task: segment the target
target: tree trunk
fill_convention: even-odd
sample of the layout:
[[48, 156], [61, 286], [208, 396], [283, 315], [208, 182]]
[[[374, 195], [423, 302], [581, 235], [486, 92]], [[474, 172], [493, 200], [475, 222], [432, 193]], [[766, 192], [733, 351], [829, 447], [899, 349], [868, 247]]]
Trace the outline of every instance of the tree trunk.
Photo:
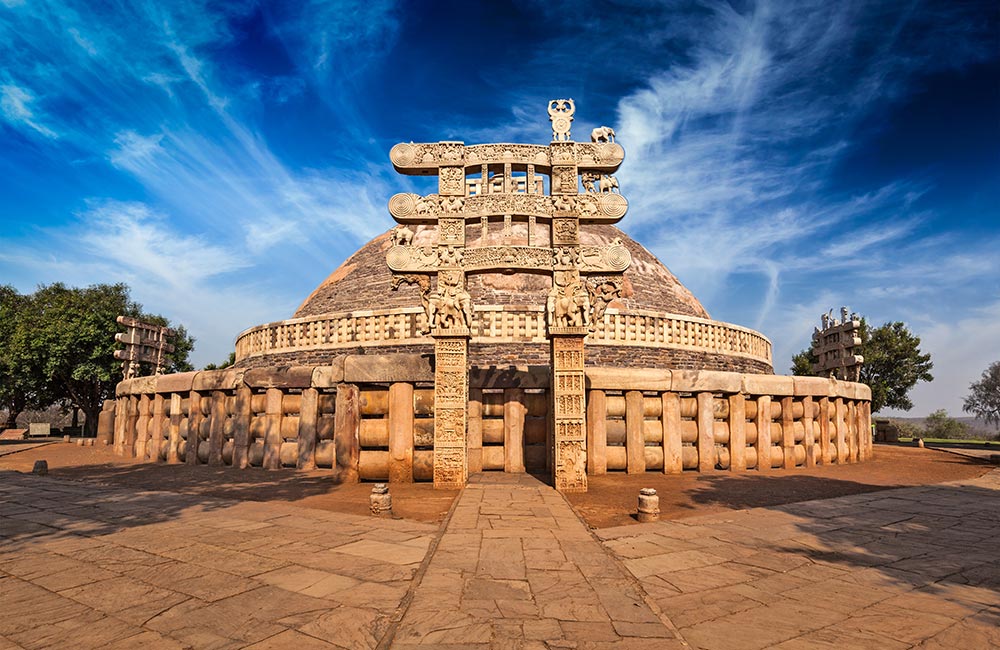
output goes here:
[[84, 413], [85, 418], [83, 432], [84, 437], [96, 437], [97, 433], [99, 414], [101, 409], [99, 402], [96, 407], [90, 404], [79, 407]]
[[19, 408], [18, 410], [10, 409], [5, 423], [3, 429], [13, 429], [17, 428], [16, 424], [16, 420], [22, 411]]

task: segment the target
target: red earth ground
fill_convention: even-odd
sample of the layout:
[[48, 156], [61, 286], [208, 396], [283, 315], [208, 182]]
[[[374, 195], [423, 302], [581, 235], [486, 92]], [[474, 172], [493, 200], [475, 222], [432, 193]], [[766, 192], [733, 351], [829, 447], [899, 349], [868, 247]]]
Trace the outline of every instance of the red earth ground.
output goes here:
[[[592, 528], [634, 523], [638, 489], [649, 486], [658, 490], [662, 519], [673, 519], [727, 510], [773, 505], [978, 477], [990, 469], [989, 463], [937, 450], [875, 445], [875, 460], [862, 464], [775, 471], [765, 477], [752, 472], [743, 475], [686, 473], [681, 475], [615, 473], [589, 477], [590, 487], [588, 493], [568, 495], [569, 501]], [[35, 460], [46, 459], [52, 477], [144, 490], [158, 490], [240, 500], [289, 502], [306, 507], [362, 515], [368, 514], [371, 483], [335, 484], [328, 470], [309, 471], [218, 468], [214, 467], [141, 463], [115, 456], [109, 447], [81, 447], [74, 444], [56, 443], [0, 457], [0, 469], [30, 473]], [[428, 483], [391, 485], [394, 511], [398, 517], [432, 522], [443, 520], [458, 492], [453, 490], [436, 490]]]

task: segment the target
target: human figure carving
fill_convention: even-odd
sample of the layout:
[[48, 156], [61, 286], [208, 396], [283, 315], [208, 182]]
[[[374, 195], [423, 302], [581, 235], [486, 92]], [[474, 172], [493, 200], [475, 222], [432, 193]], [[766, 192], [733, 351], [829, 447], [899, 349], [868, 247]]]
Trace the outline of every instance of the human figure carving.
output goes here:
[[589, 323], [590, 302], [588, 292], [580, 280], [577, 271], [556, 271], [553, 275], [553, 285], [548, 295], [547, 302], [547, 310], [550, 327], [586, 327]]
[[585, 172], [581, 174], [582, 183], [586, 192], [590, 192], [592, 193], [597, 192], [596, 183], [598, 179], [598, 175], [590, 172]]
[[616, 135], [613, 128], [606, 126], [601, 126], [592, 130], [591, 137], [592, 142], [615, 142]]
[[587, 283], [586, 288], [589, 295], [591, 305], [590, 324], [592, 332], [597, 322], [602, 320], [608, 305], [614, 300], [620, 296], [621, 291], [621, 287], [620, 283], [611, 280], [607, 280], [593, 287]]
[[462, 286], [462, 273], [458, 271], [440, 272], [438, 287], [436, 293], [430, 297], [428, 308], [428, 327], [430, 331], [436, 328], [451, 329], [462, 327], [469, 328], [472, 319], [471, 308], [471, 296]]
[[575, 201], [573, 197], [560, 195], [554, 198], [553, 202], [555, 210], [560, 211], [572, 211], [575, 206]]

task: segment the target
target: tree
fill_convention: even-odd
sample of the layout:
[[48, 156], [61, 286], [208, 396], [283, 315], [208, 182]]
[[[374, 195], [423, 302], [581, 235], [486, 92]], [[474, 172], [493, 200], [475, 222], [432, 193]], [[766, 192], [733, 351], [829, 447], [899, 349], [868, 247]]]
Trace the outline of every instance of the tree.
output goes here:
[[230, 352], [230, 353], [226, 360], [220, 364], [210, 363], [205, 366], [203, 370], [218, 370], [230, 367], [234, 365], [236, 361], [235, 356], [235, 352]]
[[925, 431], [924, 435], [928, 438], [955, 439], [961, 439], [966, 437], [968, 432], [966, 425], [948, 416], [947, 411], [943, 409], [939, 409], [928, 416], [925, 421]]
[[977, 417], [1000, 428], [1000, 361], [995, 361], [989, 365], [982, 375], [980, 380], [970, 385], [970, 394], [964, 399], [963, 411], [971, 413]]
[[[862, 317], [859, 332], [862, 343], [858, 352], [865, 357], [860, 372], [860, 382], [870, 386], [872, 393], [872, 411], [876, 412], [886, 407], [909, 411], [913, 405], [907, 394], [918, 381], [932, 381], [930, 354], [920, 354], [920, 338], [912, 334], [903, 322], [888, 322], [873, 330]], [[793, 356], [792, 374], [813, 375], [811, 364], [813, 360], [811, 350], [806, 349]]]
[[38, 410], [46, 407], [54, 401], [47, 393], [45, 382], [39, 368], [22, 363], [13, 344], [20, 328], [26, 327], [24, 313], [31, 297], [22, 295], [12, 287], [0, 285], [0, 408], [6, 411], [7, 416], [2, 428], [16, 428], [18, 415], [26, 410]]
[[[102, 402], [112, 397], [120, 376], [120, 362], [114, 359], [115, 335], [121, 328], [116, 322], [117, 315], [125, 315], [165, 325], [167, 321], [162, 316], [143, 314], [141, 306], [130, 299], [128, 287], [123, 284], [108, 285], [104, 284], [82, 288], [70, 288], [59, 283], [41, 287], [30, 297], [22, 312], [22, 326], [16, 329], [11, 346], [12, 355], [20, 368], [35, 368], [40, 375], [32, 380], [43, 388], [50, 404], [59, 400], [79, 408], [85, 415], [85, 434], [95, 434]], [[168, 372], [192, 368], [186, 359], [194, 343], [182, 327], [178, 327], [175, 342], [175, 351]]]

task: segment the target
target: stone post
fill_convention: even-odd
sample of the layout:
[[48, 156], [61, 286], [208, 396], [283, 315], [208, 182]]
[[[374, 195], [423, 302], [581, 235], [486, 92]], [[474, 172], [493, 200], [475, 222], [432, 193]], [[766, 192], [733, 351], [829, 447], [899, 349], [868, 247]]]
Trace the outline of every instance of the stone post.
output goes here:
[[788, 396], [781, 398], [781, 415], [783, 459], [783, 469], [791, 469], [796, 466], [795, 457], [794, 422], [792, 410], [794, 397]]
[[626, 425], [626, 470], [628, 474], [639, 473], [644, 473], [646, 469], [645, 464], [644, 412], [643, 396], [641, 392], [632, 390], [625, 393], [626, 411], [625, 421]]
[[590, 390], [587, 406], [587, 459], [588, 475], [603, 475], [607, 473], [607, 434], [606, 430], [607, 416], [606, 393], [602, 390]]
[[819, 428], [821, 461], [823, 465], [830, 465], [832, 457], [830, 441], [830, 408], [829, 397], [824, 396], [820, 398], [819, 405]]
[[803, 410], [803, 418], [802, 418], [804, 433], [803, 445], [805, 450], [805, 466], [810, 468], [816, 466], [814, 431], [814, 404], [812, 396], [807, 395], [802, 398]]
[[162, 394], [156, 394], [153, 398], [153, 414], [151, 426], [149, 450], [149, 458], [154, 462], [160, 462], [161, 456], [161, 452], [164, 442], [165, 415], [166, 399]]
[[225, 424], [227, 419], [226, 404], [226, 395], [224, 391], [216, 390], [211, 392], [211, 416], [208, 444], [209, 448], [208, 461], [209, 466], [222, 466], [224, 462], [222, 454], [225, 432]]
[[299, 418], [297, 459], [296, 464], [298, 470], [316, 470], [315, 450], [317, 441], [318, 401], [318, 391], [314, 388], [307, 388], [302, 391]]
[[186, 452], [185, 463], [191, 465], [198, 464], [198, 447], [200, 443], [200, 427], [202, 419], [201, 402], [201, 394], [193, 390], [189, 392], [189, 403]]
[[282, 442], [281, 431], [282, 407], [282, 394], [279, 388], [268, 388], [266, 392], [265, 403], [264, 445], [262, 467], [266, 469], [281, 469], [280, 448]]
[[248, 453], [250, 441], [249, 430], [252, 413], [252, 392], [249, 386], [242, 385], [236, 389], [234, 408], [234, 420], [233, 425], [234, 445], [232, 465], [240, 469], [246, 469], [249, 465]]
[[757, 410], [755, 419], [757, 430], [757, 453], [758, 457], [757, 468], [758, 471], [767, 472], [771, 471], [771, 396], [763, 395], [757, 397]]
[[110, 444], [114, 441], [115, 411], [118, 400], [110, 399], [102, 402], [102, 409], [98, 418], [98, 425], [97, 436], [98, 444]]
[[167, 449], [166, 460], [168, 464], [176, 464], [180, 462], [179, 454], [180, 432], [180, 426], [183, 415], [181, 407], [182, 398], [179, 393], [171, 393], [170, 402], [169, 429], [168, 447]]
[[505, 456], [504, 471], [510, 473], [521, 473], [525, 472], [524, 457], [524, 428], [526, 409], [524, 402], [524, 389], [512, 388], [504, 389], [504, 434]]
[[698, 436], [697, 440], [698, 456], [698, 467], [700, 473], [712, 472], [716, 466], [716, 460], [714, 436], [714, 395], [709, 392], [698, 392], [697, 397], [697, 424]]
[[335, 443], [335, 457], [333, 465], [336, 482], [341, 483], [355, 483], [359, 481], [358, 467], [360, 458], [360, 444], [359, 440], [360, 420], [360, 392], [358, 386], [351, 384], [339, 384], [337, 388], [334, 419], [335, 423], [334, 439]]
[[470, 389], [467, 416], [467, 460], [469, 473], [478, 473], [483, 471], [482, 428], [482, 389]]
[[835, 422], [837, 458], [837, 464], [843, 464], [847, 462], [847, 455], [848, 450], [847, 446], [845, 414], [846, 411], [844, 402], [842, 397], [837, 397], [835, 401]]
[[586, 425], [584, 359], [584, 339], [587, 334], [586, 327], [549, 327], [551, 346], [551, 374], [552, 416], [554, 424], [553, 475], [553, 486], [561, 492], [585, 492], [587, 488], [586, 463]]
[[730, 472], [744, 472], [746, 468], [745, 454], [746, 450], [746, 440], [745, 429], [746, 421], [745, 396], [740, 392], [729, 397], [729, 426], [730, 436], [729, 440]]
[[683, 472], [683, 466], [682, 447], [680, 399], [678, 393], [666, 392], [662, 394], [662, 418], [664, 465], [663, 472], [667, 474], [679, 474]]
[[450, 330], [436, 329], [433, 335], [435, 342], [434, 468], [433, 472], [435, 488], [451, 489], [464, 486], [468, 475], [466, 423], [468, 396], [468, 356], [467, 352], [469, 332], [465, 327]]
[[388, 399], [389, 470], [389, 481], [393, 483], [413, 483], [413, 437], [414, 413], [413, 384], [403, 382], [397, 382], [390, 385]]
[[[147, 457], [149, 444], [150, 404], [150, 399], [149, 395], [145, 393], [139, 396], [138, 405], [138, 417], [136, 425], [137, 433], [135, 447], [135, 457], [143, 460]], [[100, 430], [98, 433], [98, 440], [100, 437]]]

